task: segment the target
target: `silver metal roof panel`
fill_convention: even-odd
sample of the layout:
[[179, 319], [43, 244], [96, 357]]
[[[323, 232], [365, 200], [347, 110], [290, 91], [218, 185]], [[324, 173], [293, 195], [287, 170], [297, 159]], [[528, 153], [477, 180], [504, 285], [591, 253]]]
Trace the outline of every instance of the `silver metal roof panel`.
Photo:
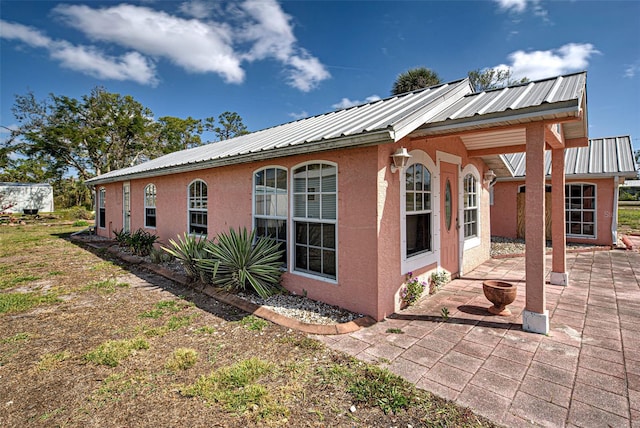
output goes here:
[[[454, 120], [473, 119], [474, 116], [514, 112], [521, 110], [534, 108], [549, 104], [573, 101], [578, 106], [582, 100], [586, 81], [586, 72], [578, 73], [530, 82], [524, 84], [470, 94], [466, 96], [455, 104], [432, 119], [423, 129], [428, 130], [443, 125]], [[527, 122], [516, 120], [512, 118], [507, 123], [514, 124]], [[475, 99], [479, 97], [483, 97], [479, 102]]]
[[[633, 160], [633, 150], [629, 136], [616, 137], [593, 139], [589, 141], [588, 147], [581, 147], [565, 149], [565, 175], [587, 175], [612, 176], [619, 175], [632, 178], [636, 172], [636, 166]], [[526, 172], [526, 153], [515, 153], [513, 154], [500, 155], [512, 171], [514, 177], [524, 177]], [[551, 151], [546, 151], [545, 156], [545, 173], [548, 177], [551, 173]]]

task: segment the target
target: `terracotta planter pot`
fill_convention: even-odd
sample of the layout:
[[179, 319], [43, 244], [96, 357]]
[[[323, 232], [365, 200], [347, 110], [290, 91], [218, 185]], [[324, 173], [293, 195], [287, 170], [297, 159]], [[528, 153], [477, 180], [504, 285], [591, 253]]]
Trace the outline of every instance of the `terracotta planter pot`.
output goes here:
[[488, 308], [488, 310], [491, 314], [503, 316], [511, 316], [511, 311], [505, 307], [513, 302], [517, 295], [517, 287], [513, 284], [501, 281], [493, 280], [488, 280], [483, 282], [483, 290], [485, 297], [494, 305]]

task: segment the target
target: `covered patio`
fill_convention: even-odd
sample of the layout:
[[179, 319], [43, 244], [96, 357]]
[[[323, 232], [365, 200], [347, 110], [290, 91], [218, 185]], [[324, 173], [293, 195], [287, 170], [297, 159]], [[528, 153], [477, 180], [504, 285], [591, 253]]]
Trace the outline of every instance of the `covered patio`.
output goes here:
[[545, 224], [545, 151], [551, 151], [552, 177], [552, 229], [553, 255], [550, 260], [551, 265], [550, 284], [567, 286], [570, 280], [566, 264], [565, 195], [565, 148], [588, 146], [586, 73], [576, 73], [541, 82], [470, 94], [458, 101], [412, 133], [412, 140], [424, 139], [427, 144], [430, 138], [455, 135], [461, 139], [470, 157], [480, 158], [492, 170], [484, 176], [485, 186], [490, 187], [495, 176], [510, 177], [514, 174], [499, 155], [526, 152], [526, 204], [525, 223], [526, 259], [525, 305], [522, 314], [522, 329], [528, 332], [549, 334], [549, 312], [546, 289]]
[[[522, 332], [522, 313], [526, 307], [525, 279], [528, 274], [524, 257], [489, 260], [476, 269], [449, 283], [434, 295], [423, 299], [419, 304], [374, 325], [350, 334], [316, 337], [332, 348], [346, 352], [361, 360], [379, 364], [424, 389], [468, 407], [500, 424], [513, 427], [536, 426], [609, 426], [624, 427], [637, 426], [640, 421], [640, 344], [636, 329], [640, 322], [640, 251], [611, 250], [566, 254], [567, 273], [573, 279], [567, 287], [545, 284], [546, 306], [549, 316], [549, 331], [547, 335]], [[486, 310], [490, 305], [483, 295], [482, 282], [487, 279], [504, 280], [518, 284], [518, 297], [510, 307], [513, 313], [510, 317], [492, 316]], [[551, 278], [551, 255], [544, 256], [546, 269], [540, 274], [545, 282]], [[450, 313], [447, 321], [443, 318], [441, 310], [446, 307]]]

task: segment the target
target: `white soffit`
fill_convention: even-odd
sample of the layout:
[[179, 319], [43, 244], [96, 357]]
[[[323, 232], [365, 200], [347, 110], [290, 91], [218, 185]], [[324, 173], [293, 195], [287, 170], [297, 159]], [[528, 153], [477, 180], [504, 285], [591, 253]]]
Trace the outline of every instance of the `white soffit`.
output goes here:
[[477, 150], [515, 145], [525, 144], [526, 140], [526, 129], [524, 128], [513, 128], [505, 130], [468, 134], [462, 136], [461, 138], [467, 149], [468, 150]]

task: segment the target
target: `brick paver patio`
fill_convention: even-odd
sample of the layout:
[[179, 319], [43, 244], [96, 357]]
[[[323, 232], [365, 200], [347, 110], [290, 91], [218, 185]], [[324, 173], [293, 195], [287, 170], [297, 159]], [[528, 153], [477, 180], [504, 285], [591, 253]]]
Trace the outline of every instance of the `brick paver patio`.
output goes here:
[[[333, 348], [344, 351], [362, 360], [379, 364], [424, 389], [468, 407], [500, 424], [515, 427], [531, 426], [572, 427], [640, 427], [640, 256], [639, 251], [614, 250], [567, 254], [570, 283], [568, 287], [547, 285], [547, 302], [550, 315], [550, 332], [547, 336], [522, 332], [521, 317], [525, 299], [524, 258], [492, 259], [463, 277], [449, 283], [433, 296], [425, 298], [416, 305], [372, 326], [349, 334], [334, 336], [314, 336]], [[485, 310], [491, 305], [482, 294], [483, 279], [500, 279], [518, 284], [518, 297], [510, 307], [513, 315], [509, 317], [491, 316]], [[449, 319], [445, 323], [440, 313], [444, 306], [449, 309]], [[390, 333], [388, 329], [400, 329], [403, 333]], [[546, 266], [552, 266], [549, 255]]]

